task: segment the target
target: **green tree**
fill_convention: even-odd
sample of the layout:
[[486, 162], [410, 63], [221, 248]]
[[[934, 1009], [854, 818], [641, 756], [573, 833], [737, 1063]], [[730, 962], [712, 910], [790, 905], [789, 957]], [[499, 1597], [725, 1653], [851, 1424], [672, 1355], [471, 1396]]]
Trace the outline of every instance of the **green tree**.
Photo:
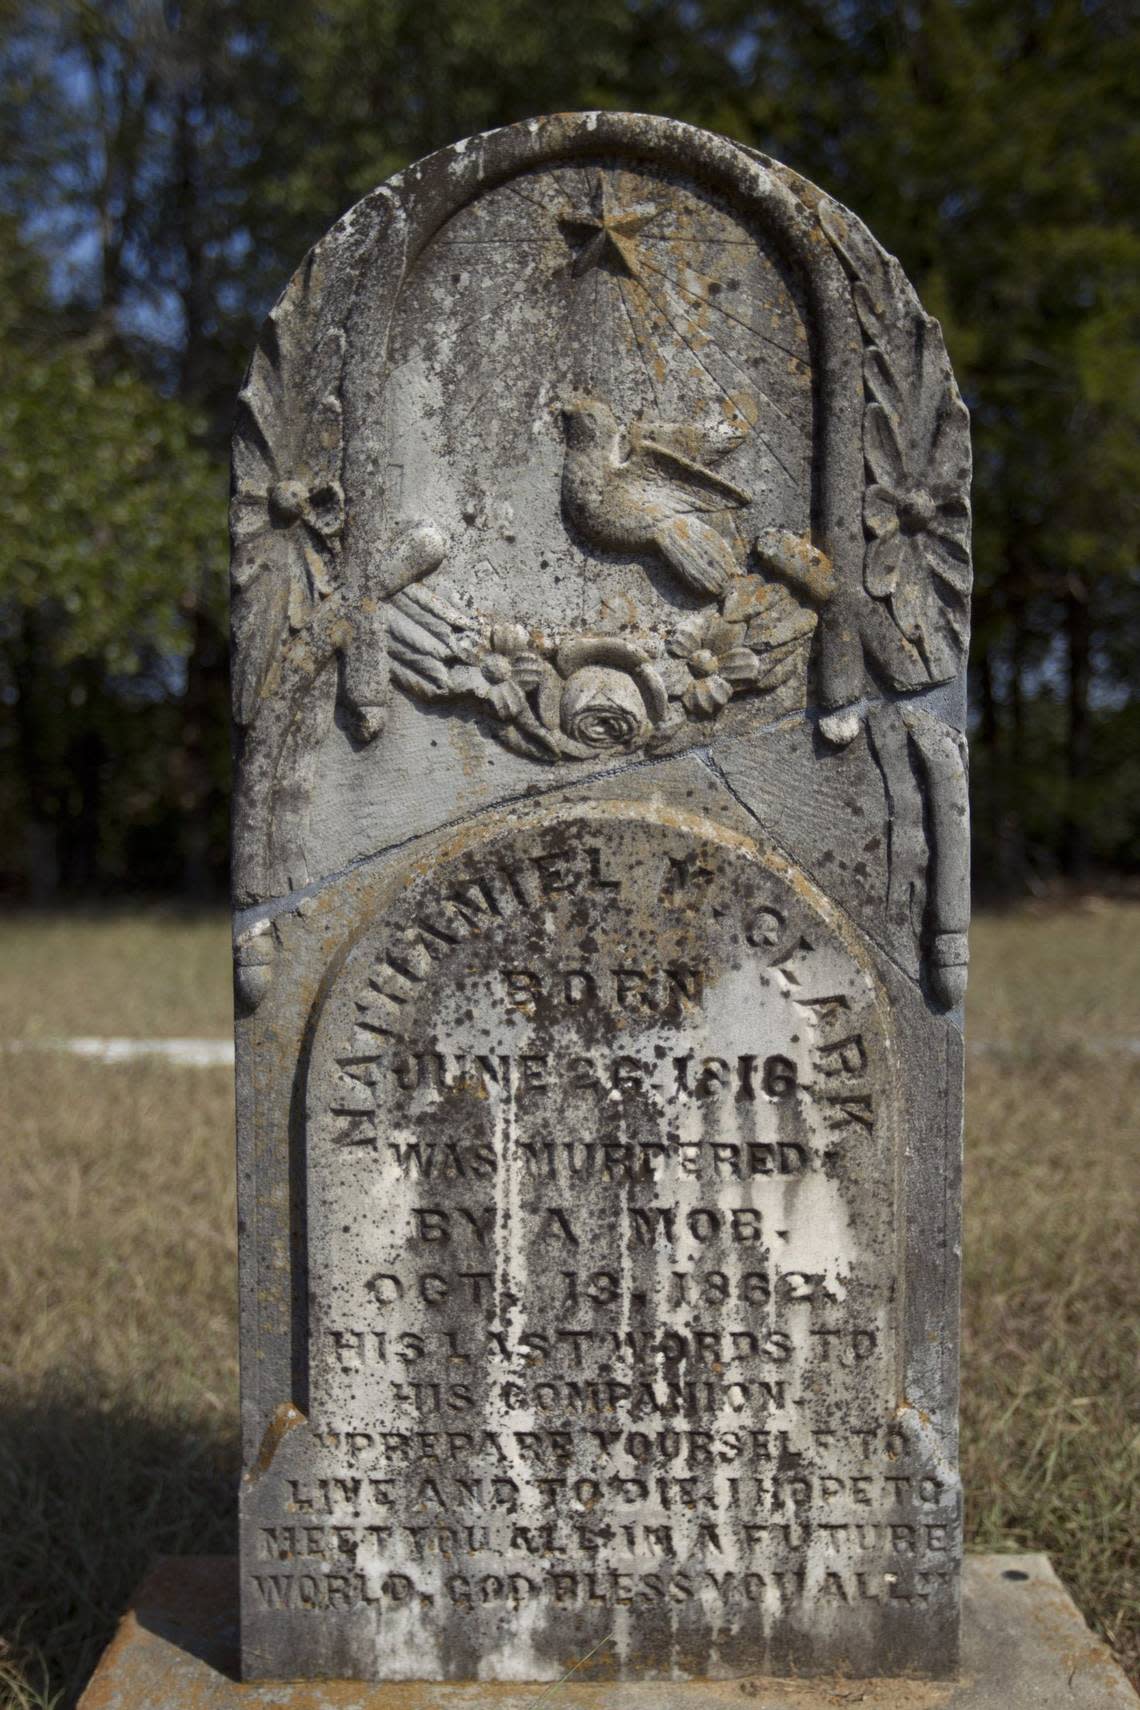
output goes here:
[[[206, 604], [221, 622], [224, 487], [217, 464], [200, 445], [201, 423], [178, 401], [163, 397], [110, 349], [97, 324], [83, 334], [46, 308], [41, 271], [7, 230], [0, 245], [0, 453], [5, 471], [0, 509], [0, 694], [8, 712], [2, 761], [7, 779], [5, 824], [24, 827], [24, 862], [39, 888], [49, 885], [62, 857], [65, 879], [89, 888], [102, 876], [123, 804], [105, 801], [107, 782], [127, 796], [144, 781], [122, 772], [119, 736], [131, 711], [164, 703], [176, 687], [191, 645], [196, 612]], [[156, 754], [144, 790], [153, 807], [169, 787]]]
[[[63, 742], [60, 766], [79, 775], [43, 794], [42, 755], [22, 741], [9, 746], [24, 757], [23, 797], [54, 805], [61, 876], [84, 887], [122, 874], [109, 857], [109, 826], [123, 805], [125, 772], [118, 758], [134, 730], [118, 713], [138, 690], [161, 712], [173, 846], [180, 857], [162, 873], [199, 892], [224, 871], [225, 711], [224, 425], [237, 376], [236, 352], [225, 344], [223, 301], [233, 265], [226, 209], [243, 143], [229, 119], [227, 40], [237, 27], [237, 6], [196, 6], [184, 17], [177, 6], [118, 0], [99, 6], [58, 2], [12, 6], [0, 69], [8, 146], [0, 186], [7, 215], [48, 264], [47, 278], [22, 278], [4, 334], [28, 486], [68, 495], [53, 507], [60, 521], [51, 555], [28, 551], [0, 582], [0, 599], [26, 616], [6, 650], [11, 681], [21, 677], [22, 645], [71, 678], [83, 739]], [[147, 688], [114, 657], [116, 651], [147, 663]], [[51, 576], [71, 583], [72, 611], [57, 598]], [[103, 615], [107, 631], [84, 648], [78, 618], [95, 632]], [[31, 718], [31, 686], [9, 690]], [[58, 416], [36, 404], [47, 397], [71, 402]], [[43, 334], [29, 343], [20, 319], [29, 315]], [[32, 819], [34, 850], [45, 847], [42, 819]], [[65, 468], [74, 472], [64, 490], [56, 485]]]

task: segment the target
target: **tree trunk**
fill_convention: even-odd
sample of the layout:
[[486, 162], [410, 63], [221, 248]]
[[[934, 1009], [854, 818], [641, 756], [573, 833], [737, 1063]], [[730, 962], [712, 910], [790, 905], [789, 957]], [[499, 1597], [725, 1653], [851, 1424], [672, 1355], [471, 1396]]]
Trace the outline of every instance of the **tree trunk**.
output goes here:
[[[201, 567], [194, 581], [190, 619], [191, 641], [186, 663], [186, 682], [182, 702], [181, 740], [177, 768], [183, 891], [196, 900], [208, 899], [216, 889], [217, 875], [212, 857], [210, 830], [217, 783], [211, 764], [212, 741], [220, 707], [226, 706], [225, 651], [211, 618], [206, 573]], [[202, 232], [200, 147], [193, 113], [201, 98], [201, 89], [187, 82], [178, 93], [175, 135], [179, 234], [183, 253], [181, 297], [184, 321], [182, 358], [179, 373], [179, 395], [189, 403], [200, 402], [208, 381], [206, 318], [208, 309], [207, 264]]]
[[186, 896], [205, 901], [216, 895], [220, 873], [210, 837], [220, 784], [211, 761], [219, 710], [227, 701], [225, 647], [210, 617], [204, 588], [200, 590], [192, 619], [192, 638], [187, 660], [186, 684], [182, 700], [181, 740], [176, 769], [178, 810], [181, 827], [182, 887]]
[[76, 686], [83, 691], [67, 753], [67, 766], [74, 785], [72, 811], [69, 815], [70, 869], [67, 875], [68, 888], [84, 896], [98, 894], [105, 877], [101, 857], [104, 797], [104, 774], [108, 758], [102, 730], [102, 673], [98, 660], [81, 659], [74, 672]]
[[1067, 666], [1066, 798], [1062, 846], [1063, 865], [1066, 877], [1079, 882], [1087, 876], [1089, 861], [1089, 839], [1084, 796], [1092, 755], [1092, 738], [1089, 698], [1091, 671], [1091, 617], [1088, 585], [1082, 578], [1072, 574], [1068, 582], [1065, 603]]
[[1033, 878], [1024, 807], [1026, 798], [1029, 767], [1026, 749], [1026, 729], [1024, 683], [1025, 667], [1026, 613], [1023, 605], [1017, 603], [1011, 611], [1012, 634], [1009, 652], [1009, 692], [1010, 733], [1007, 753], [1001, 779], [1003, 802], [1003, 858], [1005, 883], [1010, 893], [1023, 891]]
[[987, 783], [983, 798], [983, 813], [979, 818], [979, 842], [988, 852], [990, 868], [979, 872], [980, 881], [985, 888], [995, 885], [1004, 890], [1006, 883], [1004, 868], [1000, 804], [1003, 793], [1001, 786], [1001, 769], [1002, 761], [998, 707], [991, 650], [987, 648], [981, 655], [978, 666], [981, 707], [981, 716], [977, 744], [984, 762], [984, 773]]
[[27, 893], [33, 902], [41, 904], [54, 900], [60, 887], [61, 833], [59, 803], [58, 731], [61, 714], [58, 683], [49, 680], [47, 631], [40, 612], [25, 611], [12, 647], [11, 664], [16, 692], [14, 715], [21, 780], [25, 791], [26, 815], [22, 867]]

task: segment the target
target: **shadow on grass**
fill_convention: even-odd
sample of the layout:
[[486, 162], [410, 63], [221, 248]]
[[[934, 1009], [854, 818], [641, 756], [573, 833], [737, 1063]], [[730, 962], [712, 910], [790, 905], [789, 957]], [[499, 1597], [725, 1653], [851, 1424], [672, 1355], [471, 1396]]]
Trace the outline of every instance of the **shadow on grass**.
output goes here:
[[156, 1555], [235, 1553], [239, 1453], [236, 1428], [227, 1420], [161, 1418], [135, 1407], [62, 1387], [34, 1398], [0, 1396], [0, 1512], [4, 1516], [3, 1570], [0, 1574], [0, 1705], [39, 1710], [66, 1710], [75, 1703], [138, 1583]]

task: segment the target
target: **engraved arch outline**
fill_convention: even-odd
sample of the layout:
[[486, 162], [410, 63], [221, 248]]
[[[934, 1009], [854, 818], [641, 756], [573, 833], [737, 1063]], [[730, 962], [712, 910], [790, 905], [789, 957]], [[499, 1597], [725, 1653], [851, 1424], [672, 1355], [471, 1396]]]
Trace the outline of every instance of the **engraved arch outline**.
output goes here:
[[[846, 275], [812, 208], [785, 183], [779, 163], [716, 135], [666, 118], [601, 112], [558, 116], [492, 131], [429, 156], [388, 182], [389, 192], [406, 199], [403, 268], [385, 314], [385, 349], [402, 287], [426, 247], [449, 219], [479, 196], [537, 168], [616, 155], [626, 155], [632, 163], [668, 168], [724, 194], [763, 232], [769, 233], [801, 284], [810, 309], [808, 332], [816, 372], [820, 437], [819, 474], [812, 481], [812, 530], [818, 544], [838, 569], [837, 590], [821, 618], [818, 668], [823, 701], [828, 707], [848, 704], [862, 693], [863, 656], [857, 628], [846, 615], [862, 589], [863, 552], [862, 341]], [[803, 196], [822, 194], [800, 180]]]
[[[641, 800], [570, 802], [545, 801], [516, 811], [510, 826], [489, 825], [486, 816], [457, 833], [435, 834], [416, 850], [384, 863], [357, 893], [350, 918], [331, 953], [307, 1019], [291, 1095], [288, 1134], [292, 1265], [291, 1362], [294, 1401], [307, 1413], [313, 1401], [311, 1386], [308, 1280], [301, 1260], [307, 1250], [308, 1134], [314, 1098], [314, 1068], [336, 1054], [337, 1029], [344, 1024], [337, 1000], [356, 954], [388, 916], [435, 879], [445, 888], [448, 878], [461, 879], [464, 862], [508, 852], [513, 844], [564, 824], [571, 827], [635, 824], [681, 833], [695, 843], [710, 843], [768, 873], [815, 917], [868, 982], [871, 1007], [891, 1069], [883, 1084], [893, 1090], [881, 1105], [885, 1118], [883, 1142], [893, 1153], [885, 1173], [891, 1184], [894, 1203], [891, 1224], [895, 1244], [894, 1273], [899, 1281], [888, 1311], [893, 1345], [892, 1370], [900, 1406], [906, 1392], [906, 1278], [902, 1238], [907, 1188], [904, 1114], [898, 1087], [892, 1006], [875, 969], [873, 954], [856, 925], [777, 847], [690, 810]], [[343, 883], [336, 883], [326, 895], [334, 903]], [[353, 984], [362, 982], [364, 967], [355, 968]], [[512, 926], [518, 916], [488, 923]]]

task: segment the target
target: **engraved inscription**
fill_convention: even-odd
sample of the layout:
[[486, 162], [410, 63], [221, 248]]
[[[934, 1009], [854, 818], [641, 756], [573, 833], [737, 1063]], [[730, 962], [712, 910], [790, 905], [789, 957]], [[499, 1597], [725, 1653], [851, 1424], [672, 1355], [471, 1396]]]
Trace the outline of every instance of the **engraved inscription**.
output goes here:
[[483, 1673], [541, 1680], [612, 1633], [608, 1673], [646, 1672], [690, 1631], [706, 1673], [757, 1665], [771, 1634], [869, 1606], [920, 1609], [958, 1565], [958, 1508], [900, 1408], [895, 1188], [900, 1137], [889, 1013], [857, 937], [787, 862], [705, 821], [597, 806], [545, 817], [458, 853], [406, 888], [354, 941], [318, 1016], [308, 1080], [306, 1126], [310, 1416], [264, 1481], [252, 1591], [259, 1608], [374, 1622], [384, 1672], [415, 1674], [428, 1628], [460, 1669], [474, 1611], [502, 1614], [501, 1650], [480, 1649]]

